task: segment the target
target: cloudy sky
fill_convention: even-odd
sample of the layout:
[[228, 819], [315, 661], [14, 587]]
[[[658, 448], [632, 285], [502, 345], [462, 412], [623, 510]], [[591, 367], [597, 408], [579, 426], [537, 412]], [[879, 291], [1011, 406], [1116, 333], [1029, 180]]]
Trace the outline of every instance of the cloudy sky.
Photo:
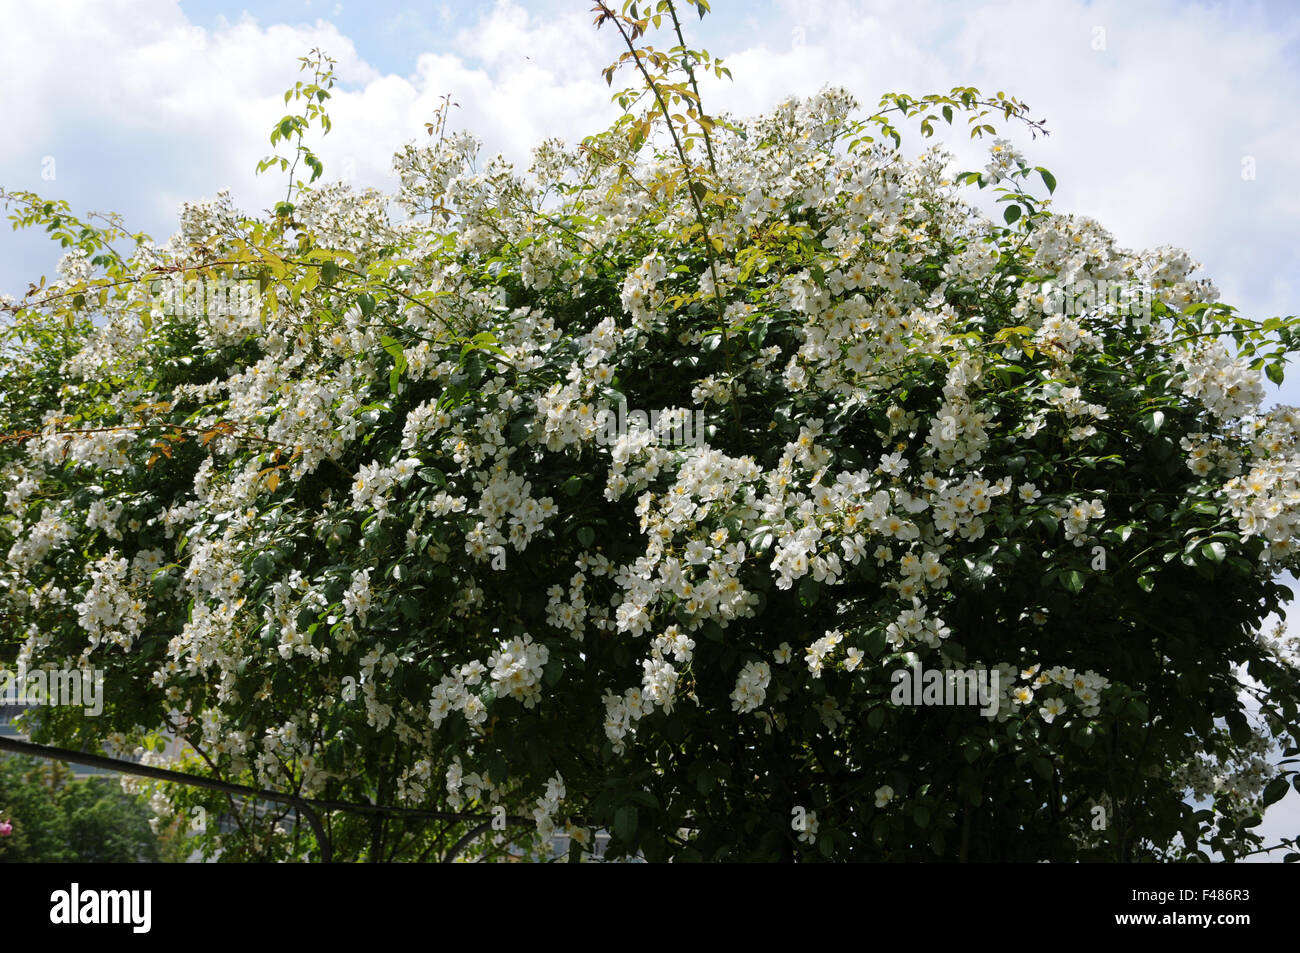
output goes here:
[[[318, 47], [337, 60], [332, 133], [318, 144], [327, 178], [390, 188], [390, 155], [404, 142], [422, 139], [444, 93], [456, 101], [450, 127], [475, 132], [491, 151], [526, 165], [530, 147], [546, 135], [575, 139], [603, 128], [618, 115], [599, 71], [619, 53], [616, 34], [592, 28], [591, 0], [527, 0], [414, 4], [323, 0], [0, 0], [0, 34], [7, 42], [0, 74], [0, 186], [68, 200], [78, 212], [112, 211], [161, 241], [175, 230], [178, 204], [231, 188], [237, 206], [256, 211], [283, 197], [283, 174], [254, 175], [256, 162], [271, 152], [267, 133], [284, 112], [283, 91], [299, 78], [297, 58]], [[691, 43], [725, 59], [735, 79], [705, 86], [708, 108], [751, 114], [830, 84], [844, 86], [870, 106], [885, 92], [940, 93], [959, 85], [1016, 96], [1047, 122], [1050, 137], [1032, 140], [1020, 129], [1010, 134], [1032, 163], [1050, 168], [1057, 178], [1056, 209], [1094, 216], [1126, 247], [1178, 246], [1188, 249], [1227, 301], [1252, 318], [1291, 314], [1300, 308], [1300, 16], [1294, 2], [969, 0], [713, 0], [714, 13], [688, 25]], [[17, 295], [56, 264], [60, 253], [37, 236], [0, 230], [0, 292]], [[1300, 797], [1293, 792], [1266, 818], [1265, 831], [1290, 835], [1300, 829]], [[1270, 400], [1300, 405], [1300, 369], [1279, 390], [1270, 384]], [[984, 164], [960, 134], [944, 132], [948, 145], [973, 168]]]

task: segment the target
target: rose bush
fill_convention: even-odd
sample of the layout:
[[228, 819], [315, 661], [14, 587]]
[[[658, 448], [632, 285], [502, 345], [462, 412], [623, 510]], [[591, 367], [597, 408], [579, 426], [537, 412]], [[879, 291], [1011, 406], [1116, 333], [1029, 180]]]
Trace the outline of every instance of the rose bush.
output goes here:
[[[396, 194], [292, 181], [299, 159], [321, 174], [303, 139], [330, 94], [327, 60], [285, 97], [305, 104], [272, 135], [296, 145], [286, 201], [262, 217], [236, 210], [227, 195], [183, 207], [179, 232], [162, 246], [89, 224], [31, 194], [7, 193], [16, 224], [46, 226], [70, 248], [57, 279], [10, 306], [18, 325], [70, 349], [26, 346], [8, 360], [0, 589], [11, 662], [104, 669], [105, 714], [46, 708], [30, 717], [38, 740], [150, 749], [167, 733], [190, 745], [178, 768], [329, 801], [392, 806], [390, 814], [323, 810], [334, 858], [420, 858], [460, 852], [499, 806], [513, 844], [538, 852], [557, 830], [570, 832], [575, 856], [599, 827], [612, 832], [611, 852], [660, 859], [1122, 860], [1233, 857], [1260, 847], [1252, 827], [1294, 772], [1269, 763], [1273, 745], [1294, 751], [1299, 691], [1293, 647], [1258, 631], [1290, 594], [1275, 577], [1297, 565], [1300, 411], [1262, 408], [1261, 369], [1277, 380], [1294, 342], [1294, 319], [1247, 320], [1225, 305], [1182, 250], [1126, 251], [1095, 221], [1051, 211], [1052, 176], [998, 137], [985, 170], [958, 174], [940, 147], [907, 158], [895, 122], [968, 124], [977, 136], [996, 135], [991, 115], [1037, 133], [1020, 102], [967, 89], [921, 99], [890, 95], [867, 117], [847, 91], [830, 89], [750, 121], [704, 113], [695, 74], [726, 69], [685, 45], [657, 52], [643, 38], [664, 21], [682, 38], [675, 7], [664, 1], [650, 14], [598, 7], [641, 76], [617, 125], [574, 148], [546, 140], [525, 173], [496, 158], [479, 167], [474, 138], [445, 132], [396, 153]], [[200, 791], [135, 782], [161, 812], [232, 811], [234, 829], [207, 828], [199, 843], [230, 858], [321, 857], [307, 826]], [[893, 704], [893, 673], [912, 667], [997, 671], [997, 711]], [[703, 409], [706, 435], [699, 445], [671, 438], [681, 411]], [[623, 402], [646, 415], [607, 440], [605, 412]]]

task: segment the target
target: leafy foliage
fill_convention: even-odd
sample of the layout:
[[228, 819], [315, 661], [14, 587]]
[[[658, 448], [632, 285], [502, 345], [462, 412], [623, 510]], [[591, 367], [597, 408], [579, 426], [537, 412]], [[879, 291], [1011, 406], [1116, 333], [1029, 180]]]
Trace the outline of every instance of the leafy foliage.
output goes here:
[[[0, 838], [0, 862], [46, 862], [123, 863], [158, 862], [164, 854], [149, 825], [149, 809], [121, 790], [115, 777], [74, 778], [67, 767], [30, 758], [6, 756], [0, 759], [0, 816], [13, 827], [9, 835]], [[175, 847], [167, 853], [173, 859], [183, 859]]]
[[[1298, 692], [1294, 649], [1257, 631], [1290, 593], [1274, 577], [1296, 563], [1300, 416], [1290, 407], [1261, 412], [1261, 368], [1277, 381], [1294, 346], [1295, 318], [1251, 321], [1221, 302], [1184, 252], [1120, 250], [1097, 223], [1052, 211], [1054, 176], [996, 137], [985, 170], [952, 175], [939, 148], [907, 160], [896, 121], [997, 136], [992, 117], [1041, 133], [1019, 101], [966, 88], [919, 98], [891, 93], [865, 118], [848, 92], [831, 90], [747, 122], [704, 112], [696, 74], [728, 75], [707, 52], [689, 50], [674, 3], [595, 9], [626, 47], [605, 78], [630, 65], [641, 85], [614, 94], [625, 116], [575, 149], [547, 140], [525, 176], [497, 158], [479, 170], [472, 137], [446, 134], [394, 157], [403, 185], [393, 197], [295, 181], [269, 220], [238, 213], [225, 197], [183, 209], [180, 234], [161, 248], [140, 237], [130, 258], [91, 256], [122, 236], [84, 227], [57, 280], [10, 308], [29, 341], [11, 372], [24, 394], [6, 420], [3, 596], [10, 653], [27, 664], [103, 668], [107, 702], [99, 720], [55, 708], [39, 711], [38, 737], [133, 745], [170, 732], [194, 748], [183, 768], [325, 801], [393, 806], [394, 813], [327, 810], [334, 857], [379, 860], [540, 852], [562, 822], [578, 856], [596, 828], [612, 832], [611, 854], [661, 859], [1132, 860], [1232, 858], [1259, 848], [1256, 819], [1295, 774], [1268, 765], [1271, 744], [1294, 748]], [[997, 712], [892, 703], [895, 672], [913, 667], [998, 671]], [[231, 859], [321, 856], [305, 828], [248, 806], [232, 833], [210, 828], [199, 842]], [[275, 126], [320, 177], [302, 138], [314, 119], [327, 129], [328, 60], [316, 55], [301, 116]], [[65, 228], [66, 210], [12, 193], [16, 225]], [[673, 407], [704, 410], [703, 440], [672, 439]], [[659, 418], [619, 433], [600, 414], [621, 402]], [[176, 810], [230, 808], [208, 794], [167, 790]], [[985, 188], [1005, 210], [992, 221], [968, 198]], [[668, 25], [677, 45], [660, 53], [643, 40]], [[482, 838], [497, 806], [511, 830]], [[41, 340], [78, 352], [54, 362]]]

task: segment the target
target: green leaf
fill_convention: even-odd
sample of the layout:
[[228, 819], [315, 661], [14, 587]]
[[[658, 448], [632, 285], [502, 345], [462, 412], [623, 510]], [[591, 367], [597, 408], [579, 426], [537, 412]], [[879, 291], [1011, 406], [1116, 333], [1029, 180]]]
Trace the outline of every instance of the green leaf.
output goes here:
[[1265, 787], [1262, 798], [1262, 805], [1266, 807], [1280, 800], [1287, 792], [1289, 785], [1285, 777], [1279, 777], [1274, 779]]
[[400, 379], [407, 367], [407, 360], [400, 342], [391, 337], [383, 336], [380, 343], [394, 361], [394, 367], [389, 375], [390, 392], [398, 393]]
[[1269, 380], [1278, 385], [1284, 384], [1285, 370], [1284, 363], [1280, 362], [1275, 362], [1267, 365], [1265, 369], [1266, 374]]
[[630, 792], [627, 796], [627, 801], [644, 806], [652, 810], [658, 809], [660, 805], [658, 798], [650, 791], [640, 790]]
[[1060, 578], [1065, 589], [1071, 593], [1076, 594], [1082, 590], [1085, 580], [1084, 574], [1077, 570], [1069, 570], [1061, 573]]
[[1238, 745], [1245, 745], [1249, 743], [1253, 736], [1245, 716], [1239, 711], [1229, 711], [1225, 717], [1229, 730], [1230, 736], [1233, 742]]
[[1022, 213], [1022, 209], [1019, 205], [1011, 204], [1004, 211], [1004, 218], [1008, 225], [1012, 224], [1020, 218]]
[[622, 841], [630, 844], [635, 838], [638, 825], [638, 808], [633, 805], [624, 805], [616, 810], [614, 819], [613, 830], [614, 835]]
[[577, 538], [580, 544], [584, 549], [588, 549], [594, 544], [596, 536], [595, 530], [589, 526], [583, 526], [578, 528], [577, 533]]
[[1041, 167], [1037, 167], [1036, 171], [1038, 171], [1042, 179], [1050, 194], [1054, 194], [1057, 182], [1054, 176], [1046, 169]]
[[976, 589], [983, 589], [984, 585], [994, 574], [994, 567], [989, 561], [975, 561], [969, 558], [964, 558], [963, 563], [967, 570], [968, 576]]

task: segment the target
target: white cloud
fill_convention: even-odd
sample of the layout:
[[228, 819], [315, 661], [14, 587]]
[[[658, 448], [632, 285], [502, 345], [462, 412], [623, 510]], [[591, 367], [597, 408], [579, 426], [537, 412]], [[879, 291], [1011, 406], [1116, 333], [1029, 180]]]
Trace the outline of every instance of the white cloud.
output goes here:
[[[1296, 310], [1300, 160], [1300, 72], [1293, 57], [1300, 21], [1293, 9], [1257, 5], [1001, 0], [964, 6], [930, 0], [779, 0], [772, 16], [756, 16], [747, 5], [718, 0], [711, 21], [688, 29], [709, 31], [736, 80], [705, 83], [706, 106], [746, 114], [768, 108], [791, 93], [810, 94], [828, 83], [848, 87], [869, 107], [886, 91], [926, 93], [965, 84], [1018, 96], [1049, 122], [1051, 137], [1031, 144], [1021, 131], [1014, 135], [1034, 163], [1048, 166], [1059, 179], [1057, 208], [1093, 215], [1131, 247], [1171, 243], [1189, 248], [1228, 299], [1257, 317]], [[425, 52], [407, 77], [361, 59], [352, 40], [333, 24], [263, 25], [248, 17], [209, 30], [194, 24], [175, 0], [50, 0], [35, 4], [7, 4], [0, 16], [7, 56], [0, 78], [7, 132], [0, 140], [0, 185], [48, 192], [172, 227], [177, 204], [229, 186], [246, 207], [266, 207], [283, 193], [282, 175], [253, 176], [254, 163], [269, 152], [268, 129], [286, 109], [281, 93], [299, 77], [296, 58], [318, 46], [338, 60], [339, 86], [329, 104], [335, 131], [318, 145], [329, 177], [352, 165], [361, 184], [385, 183], [391, 154], [403, 141], [422, 138], [445, 92], [459, 104], [450, 124], [478, 133], [492, 149], [526, 163], [529, 148], [544, 136], [579, 137], [604, 127], [615, 115], [600, 69], [622, 52], [613, 29], [594, 30], [585, 5], [554, 5], [542, 16], [507, 0], [469, 14], [443, 3], [432, 12], [441, 34], [409, 14], [382, 21], [377, 31], [435, 39], [459, 25], [451, 52]], [[59, 161], [57, 188], [38, 179], [45, 154]], [[965, 160], [976, 163], [978, 152], [958, 134], [947, 139]], [[1294, 823], [1297, 798], [1288, 799], [1285, 817], [1270, 811], [1269, 824]], [[0, 266], [5, 291], [29, 279]], [[1241, 178], [1244, 158], [1254, 159], [1255, 179]], [[1300, 387], [1291, 381], [1283, 393], [1299, 404]]]
[[[1126, 245], [1181, 244], [1209, 266], [1224, 295], [1259, 313], [1282, 313], [1296, 301], [1294, 229], [1300, 197], [1288, 184], [1299, 178], [1300, 74], [1284, 54], [1300, 32], [1300, 17], [1281, 22], [1260, 7], [1187, 5], [1001, 1], [959, 7], [930, 0], [914, 3], [785, 0], [753, 30], [734, 30], [748, 41], [743, 49], [720, 48], [736, 81], [706, 82], [706, 100], [714, 109], [753, 114], [792, 93], [810, 94], [829, 82], [846, 86], [871, 106], [884, 91], [928, 92], [968, 84], [1021, 97], [1053, 133], [1033, 144], [1016, 132], [1033, 161], [1052, 168], [1060, 183], [1057, 207], [1096, 216]], [[296, 58], [317, 45], [339, 60], [340, 87], [329, 104], [335, 128], [318, 146], [331, 177], [348, 160], [362, 182], [386, 182], [390, 155], [401, 142], [422, 136], [445, 92], [460, 104], [450, 120], [520, 162], [544, 135], [577, 139], [604, 126], [616, 115], [598, 71], [622, 51], [614, 29], [593, 30], [586, 8], [563, 6], [538, 15], [509, 0], [499, 0], [457, 31], [451, 53], [425, 53], [410, 76], [396, 76], [360, 59], [352, 41], [333, 25], [261, 25], [249, 18], [211, 30], [191, 24], [177, 3], [69, 2], [10, 8], [5, 29], [12, 58], [0, 75], [10, 134], [0, 140], [0, 180], [12, 185], [11, 166], [33, 171], [44, 154], [76, 148], [75, 130], [85, 125], [110, 128], [152, 154], [176, 157], [178, 187], [201, 184], [204, 195], [228, 184], [247, 205], [265, 205], [281, 187], [276, 179], [255, 180], [252, 167], [269, 149], [265, 135], [285, 108], [279, 96], [298, 77]], [[388, 20], [386, 29], [408, 32], [428, 29], [408, 14]], [[960, 133], [945, 137], [967, 163], [979, 157]], [[1242, 161], [1252, 156], [1257, 178], [1243, 182]], [[433, 12], [444, 32], [452, 15]], [[740, 19], [719, 5], [715, 18]]]

